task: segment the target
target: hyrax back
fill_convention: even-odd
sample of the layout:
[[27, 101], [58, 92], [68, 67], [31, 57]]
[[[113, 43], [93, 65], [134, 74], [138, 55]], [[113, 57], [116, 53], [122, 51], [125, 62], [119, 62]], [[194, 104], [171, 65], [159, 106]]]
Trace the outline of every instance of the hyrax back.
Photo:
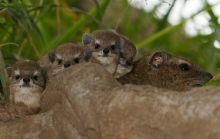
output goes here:
[[140, 60], [136, 61], [134, 65], [134, 69], [129, 73], [125, 75], [118, 79], [122, 84], [128, 84], [128, 83], [140, 85], [148, 84], [151, 85], [158, 87], [170, 89], [180, 91], [182, 91], [190, 89], [194, 87], [202, 86], [203, 85], [212, 78], [211, 74], [202, 70], [197, 66], [193, 64], [189, 61], [185, 59], [171, 55], [171, 54], [164, 52], [156, 52], [152, 54], [147, 54], [143, 56]]

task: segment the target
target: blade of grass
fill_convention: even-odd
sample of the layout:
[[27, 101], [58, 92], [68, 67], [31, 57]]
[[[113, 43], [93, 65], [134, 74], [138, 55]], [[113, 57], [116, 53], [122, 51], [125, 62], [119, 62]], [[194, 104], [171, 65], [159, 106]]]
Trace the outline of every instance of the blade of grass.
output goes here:
[[0, 78], [2, 85], [2, 91], [3, 91], [0, 97], [1, 97], [1, 102], [3, 102], [7, 100], [9, 95], [9, 87], [8, 80], [5, 70], [5, 65], [3, 57], [1, 50], [0, 48]]
[[167, 24], [167, 20], [174, 6], [175, 6], [176, 0], [174, 0], [171, 5], [169, 9], [163, 18], [159, 23], [158, 26], [158, 30], [157, 28], [158, 31], [163, 29], [166, 25]]
[[137, 45], [138, 50], [139, 49], [143, 48], [147, 45], [155, 41], [165, 35], [178, 28], [182, 26], [182, 24], [183, 26], [185, 22], [182, 22], [178, 24], [173, 26], [168, 27], [158, 32], [152, 36], [147, 39], [146, 39], [140, 43], [138, 44]]
[[101, 20], [102, 16], [101, 17], [100, 5], [98, 0], [93, 0], [94, 4], [95, 3], [97, 10], [97, 15], [99, 20]]
[[208, 10], [207, 11], [208, 14], [210, 15], [211, 19], [210, 21], [216, 26], [218, 27], [219, 25], [218, 21], [218, 17], [214, 14], [212, 7], [211, 9], [212, 6], [207, 2], [206, 1], [207, 6], [211, 8]]
[[6, 7], [8, 12], [12, 17], [13, 20], [15, 24], [18, 24], [19, 18], [20, 18], [18, 14], [11, 8], [10, 7]]
[[[87, 21], [89, 18], [88, 16], [84, 15], [82, 15], [78, 21], [72, 26], [63, 34], [58, 36], [53, 40], [50, 42], [46, 48], [47, 48], [47, 52], [51, 49], [58, 45], [60, 43], [75, 35], [76, 33], [80, 31], [79, 29], [83, 27], [87, 22]], [[107, 7], [109, 2], [111, 1], [109, 0], [102, 0], [102, 2], [100, 4], [100, 9], [102, 13], [102, 17], [104, 13], [104, 12]], [[96, 8], [94, 8], [89, 11], [90, 16], [91, 15], [95, 15], [96, 13]]]
[[[180, 27], [186, 23], [186, 21], [193, 18], [197, 15], [204, 11], [206, 11], [211, 10], [209, 9], [213, 7], [211, 7], [207, 6], [203, 8], [196, 13], [191, 16], [188, 18], [183, 20], [179, 23], [176, 25], [168, 27], [160, 31], [148, 38], [144, 40], [138, 44], [137, 43], [137, 48], [140, 49], [141, 49], [153, 42], [157, 40], [163, 36], [171, 32], [177, 28]], [[214, 6], [218, 5], [220, 3], [213, 5]]]
[[96, 17], [89, 14], [87, 12], [80, 9], [76, 7], [70, 7], [72, 11], [80, 13], [85, 15], [89, 17], [95, 22], [101, 26], [106, 27], [104, 28], [108, 28], [108, 25], [105, 24], [101, 22], [101, 20], [97, 18]]
[[[55, 9], [56, 13], [56, 22], [57, 30], [57, 34], [61, 34], [61, 26], [60, 13], [60, 7], [57, 6]], [[60, 1], [58, 0], [54, 0], [54, 4], [56, 5], [60, 5]]]
[[2, 47], [8, 45], [20, 46], [18, 45], [20, 44], [10, 42], [9, 43], [5, 43], [0, 45], [0, 50], [1, 48]]
[[[20, 9], [22, 13], [23, 17], [25, 17], [25, 21], [26, 23], [29, 27], [30, 28], [34, 30], [34, 32], [36, 32], [41, 40], [42, 41], [44, 41], [42, 34], [37, 24], [32, 17], [28, 12], [28, 11], [25, 6], [23, 2], [21, 2], [22, 9], [21, 7]], [[30, 30], [27, 30], [27, 35], [29, 31]]]

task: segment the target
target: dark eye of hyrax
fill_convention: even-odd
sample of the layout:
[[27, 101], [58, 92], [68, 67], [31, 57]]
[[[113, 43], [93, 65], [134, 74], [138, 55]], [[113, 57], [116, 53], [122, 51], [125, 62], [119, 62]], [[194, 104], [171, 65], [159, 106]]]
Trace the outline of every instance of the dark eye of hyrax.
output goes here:
[[100, 44], [95, 44], [95, 49], [96, 49], [100, 48]]
[[59, 65], [63, 62], [61, 61], [63, 60], [59, 59], [57, 61]]
[[75, 58], [74, 61], [75, 63], [79, 63], [79, 58]]
[[190, 69], [189, 65], [185, 63], [181, 64], [180, 63], [179, 68], [183, 71], [189, 71]]
[[114, 50], [115, 50], [115, 45], [111, 45], [111, 49]]
[[37, 81], [38, 80], [38, 76], [36, 74], [35, 76], [34, 74], [33, 79]]
[[20, 78], [20, 75], [16, 75], [15, 78], [17, 80], [21, 79]]
[[126, 61], [126, 65], [130, 66], [131, 64], [132, 66], [132, 61], [128, 60], [130, 61]]

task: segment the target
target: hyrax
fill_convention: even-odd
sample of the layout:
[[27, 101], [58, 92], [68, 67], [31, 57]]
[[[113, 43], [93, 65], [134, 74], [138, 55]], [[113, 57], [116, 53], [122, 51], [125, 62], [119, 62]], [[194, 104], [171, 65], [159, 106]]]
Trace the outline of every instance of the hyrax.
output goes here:
[[136, 48], [134, 44], [127, 38], [124, 36], [120, 35], [120, 40], [121, 38], [120, 45], [120, 56], [119, 63], [117, 67], [116, 74], [115, 72], [115, 77], [118, 78], [124, 75], [132, 70], [133, 66], [133, 60], [136, 54]]
[[83, 46], [71, 43], [65, 43], [60, 45], [52, 52], [48, 54], [49, 65], [48, 70], [50, 71], [49, 75], [50, 74], [54, 75], [63, 70], [73, 65], [88, 61], [90, 57], [90, 52], [83, 47]]
[[165, 52], [156, 52], [152, 54], [147, 54], [144, 56], [139, 60], [134, 63], [134, 67], [132, 71], [117, 80], [123, 84], [128, 84], [128, 83], [140, 85], [148, 84], [151, 85], [158, 87], [165, 88], [173, 90], [182, 91], [190, 89], [194, 87], [198, 87], [203, 85], [212, 78], [211, 74], [202, 70], [198, 67], [187, 60], [179, 57], [177, 57]]
[[38, 63], [30, 60], [25, 60], [23, 61], [19, 61], [10, 67], [7, 68], [8, 75], [9, 77], [10, 99], [9, 99], [11, 103], [12, 103], [16, 106], [24, 105], [27, 109], [25, 112], [28, 114], [36, 113], [39, 112], [40, 108], [40, 102], [42, 91], [44, 90], [46, 83], [47, 73], [44, 68], [40, 67]]
[[135, 47], [132, 42], [131, 42], [125, 37], [111, 30], [106, 29], [104, 30], [98, 30], [92, 33], [85, 33], [83, 36], [83, 44], [87, 46], [92, 52], [92, 58], [96, 59], [96, 61], [105, 67], [107, 71], [114, 75], [116, 77], [118, 77], [126, 73], [131, 70], [133, 58], [136, 53], [136, 51]]

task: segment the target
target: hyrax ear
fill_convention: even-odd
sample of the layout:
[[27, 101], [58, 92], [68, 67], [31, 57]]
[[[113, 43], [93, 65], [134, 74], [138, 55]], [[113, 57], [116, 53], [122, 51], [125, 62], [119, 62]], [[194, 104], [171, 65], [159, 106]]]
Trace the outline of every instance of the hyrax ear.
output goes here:
[[12, 67], [7, 67], [6, 70], [8, 77], [11, 77], [12, 73]]
[[119, 43], [121, 49], [122, 48], [123, 48], [125, 44], [125, 40], [121, 37], [120, 38], [120, 45]]
[[92, 55], [92, 51], [88, 48], [86, 49], [85, 49], [83, 54], [84, 58], [85, 61], [89, 61], [89, 59], [90, 59]]
[[90, 42], [91, 44], [91, 42], [93, 38], [92, 39], [92, 34], [88, 33], [84, 33], [82, 37], [82, 42], [84, 45], [88, 45]]
[[149, 63], [149, 64], [156, 68], [159, 68], [159, 66], [165, 63], [166, 61], [167, 63], [168, 56], [166, 52], [155, 52], [151, 57]]
[[48, 73], [48, 68], [43, 66], [42, 68], [41, 66], [41, 73], [45, 80], [47, 80], [48, 75], [47, 77]]
[[48, 54], [48, 58], [51, 63], [53, 63], [55, 60], [55, 52], [51, 52]]

